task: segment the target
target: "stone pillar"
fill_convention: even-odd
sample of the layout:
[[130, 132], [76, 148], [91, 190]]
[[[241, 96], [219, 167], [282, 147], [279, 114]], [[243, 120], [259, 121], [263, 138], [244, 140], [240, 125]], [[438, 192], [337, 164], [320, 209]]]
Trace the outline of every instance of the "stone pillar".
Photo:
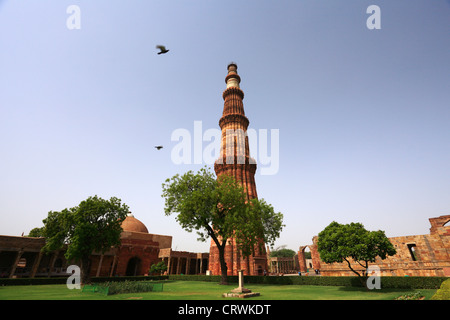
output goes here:
[[298, 258], [299, 266], [300, 270], [302, 273], [307, 272], [307, 268], [305, 258], [304, 251], [307, 246], [301, 246], [299, 249], [298, 254]]
[[110, 277], [114, 275], [113, 274], [117, 260], [117, 253], [115, 253], [113, 259], [112, 267], [110, 273]]
[[188, 275], [190, 270], [190, 260], [189, 255], [186, 259], [186, 267], [185, 274]]
[[97, 270], [96, 277], [99, 277], [102, 263], [104, 255], [102, 254], [101, 254]]
[[318, 236], [314, 236], [313, 239], [313, 244], [314, 245], [310, 246], [311, 252], [311, 256], [314, 270], [315, 269], [320, 270], [321, 266], [320, 259], [320, 255], [318, 251], [318, 246], [317, 244], [318, 240]]
[[39, 252], [37, 258], [35, 258], [30, 275], [30, 278], [34, 278], [40, 263], [42, 256], [42, 252]]
[[238, 270], [239, 286], [239, 287], [232, 290], [233, 293], [249, 293], [252, 291], [250, 290], [245, 288], [244, 285], [244, 270], [240, 269], [242, 270]]
[[167, 275], [169, 275], [171, 271], [171, 258], [170, 253], [171, 255], [170, 251], [169, 254], [167, 266]]
[[181, 266], [180, 261], [180, 257], [177, 257], [177, 263], [176, 274], [180, 274], [180, 264]]
[[52, 276], [51, 275], [51, 273], [54, 267], [55, 262], [59, 253], [59, 251], [55, 251], [51, 259], [49, 268], [48, 273], [48, 277]]
[[11, 268], [9, 276], [9, 278], [12, 278], [14, 276], [16, 269], [18, 263], [24, 251], [22, 250], [18, 250], [20, 251], [17, 251], [16, 259], [15, 260], [12, 267]]

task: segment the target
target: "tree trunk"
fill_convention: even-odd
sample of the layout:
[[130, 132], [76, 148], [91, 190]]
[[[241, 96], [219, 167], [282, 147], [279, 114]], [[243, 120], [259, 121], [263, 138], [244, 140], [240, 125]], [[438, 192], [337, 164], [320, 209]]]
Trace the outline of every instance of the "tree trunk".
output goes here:
[[228, 284], [227, 271], [227, 265], [225, 261], [225, 243], [226, 243], [225, 241], [222, 247], [222, 245], [218, 246], [219, 255], [219, 259], [221, 268], [221, 280], [220, 284], [222, 285], [226, 285]]
[[226, 285], [228, 284], [227, 273], [227, 266], [225, 260], [225, 248], [227, 240], [228, 239], [222, 239], [222, 243], [221, 243], [211, 227], [207, 226], [208, 234], [209, 234], [216, 245], [218, 249], [219, 255], [219, 259], [221, 270], [221, 280], [220, 284], [222, 285]]
[[90, 272], [91, 262], [89, 257], [83, 257], [81, 260], [81, 269], [80, 267], [81, 275], [81, 285], [88, 284], [92, 283], [91, 282]]
[[[367, 283], [366, 278], [367, 280], [367, 277], [363, 277], [362, 275], [352, 268], [350, 262], [346, 259], [345, 258], [343, 259], [347, 262], [349, 269], [357, 275], [360, 282], [361, 282], [362, 286], [366, 288], [366, 290], [368, 290]], [[366, 268], [366, 271], [363, 273], [366, 274], [367, 270]]]

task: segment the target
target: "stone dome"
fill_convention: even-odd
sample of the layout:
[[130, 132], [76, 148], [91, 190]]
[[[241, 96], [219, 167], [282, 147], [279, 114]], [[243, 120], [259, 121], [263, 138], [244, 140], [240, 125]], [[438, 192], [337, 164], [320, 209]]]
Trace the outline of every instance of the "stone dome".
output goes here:
[[123, 221], [121, 226], [123, 230], [123, 231], [134, 232], [148, 233], [148, 230], [144, 224], [133, 216], [130, 212], [124, 221]]

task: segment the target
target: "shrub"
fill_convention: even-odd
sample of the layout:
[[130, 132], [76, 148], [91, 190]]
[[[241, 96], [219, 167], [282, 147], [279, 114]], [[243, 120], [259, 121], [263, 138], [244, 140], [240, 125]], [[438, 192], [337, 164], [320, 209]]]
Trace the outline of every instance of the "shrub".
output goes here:
[[156, 274], [161, 274], [168, 269], [164, 262], [165, 261], [161, 261], [156, 264], [152, 264], [149, 271], [150, 274], [153, 274], [158, 273]]
[[168, 276], [164, 276], [162, 275], [160, 276], [123, 276], [103, 277], [94, 277], [93, 276], [92, 281], [97, 283], [106, 282], [111, 282], [132, 281], [155, 281], [164, 280], [168, 279]]
[[396, 298], [396, 300], [420, 300], [424, 298], [424, 297], [419, 290], [418, 292], [413, 293], [409, 294], [402, 295]]
[[431, 299], [432, 300], [450, 300], [450, 279], [448, 279], [443, 282], [442, 283], [440, 287], [435, 294]]
[[100, 291], [106, 291], [108, 295], [112, 295], [116, 294], [127, 293], [148, 292], [153, 291], [163, 291], [163, 283], [157, 283], [149, 281], [121, 281], [119, 282], [107, 282], [101, 283], [97, 286], [105, 288], [105, 290], [98, 290]]

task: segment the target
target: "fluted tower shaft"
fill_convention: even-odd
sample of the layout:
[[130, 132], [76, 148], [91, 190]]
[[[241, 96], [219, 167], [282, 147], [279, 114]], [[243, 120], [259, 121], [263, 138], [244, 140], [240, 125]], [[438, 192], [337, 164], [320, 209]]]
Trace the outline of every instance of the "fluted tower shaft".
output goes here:
[[[243, 102], [244, 93], [240, 88], [240, 77], [237, 72], [237, 65], [231, 62], [228, 66], [228, 72], [225, 79], [226, 87], [222, 95], [224, 100], [224, 104], [222, 116], [219, 121], [219, 125], [222, 131], [220, 157], [216, 161], [214, 167], [217, 177], [226, 174], [233, 176], [242, 184], [247, 194], [248, 199], [257, 198], [255, 178], [255, 174], [257, 166], [255, 160], [250, 156], [249, 143], [247, 135], [247, 130], [249, 121], [245, 114]], [[238, 270], [245, 269], [244, 274], [253, 275], [262, 274], [263, 270], [267, 270], [267, 258], [264, 252], [260, 252], [259, 248], [255, 248], [255, 254], [247, 258], [243, 258], [233, 239], [229, 239], [225, 249], [225, 260], [227, 264], [229, 275], [237, 275]], [[220, 264], [218, 256], [218, 250], [214, 241], [211, 241], [209, 265], [209, 268], [213, 274], [220, 274]], [[258, 247], [264, 248], [264, 244]]]

